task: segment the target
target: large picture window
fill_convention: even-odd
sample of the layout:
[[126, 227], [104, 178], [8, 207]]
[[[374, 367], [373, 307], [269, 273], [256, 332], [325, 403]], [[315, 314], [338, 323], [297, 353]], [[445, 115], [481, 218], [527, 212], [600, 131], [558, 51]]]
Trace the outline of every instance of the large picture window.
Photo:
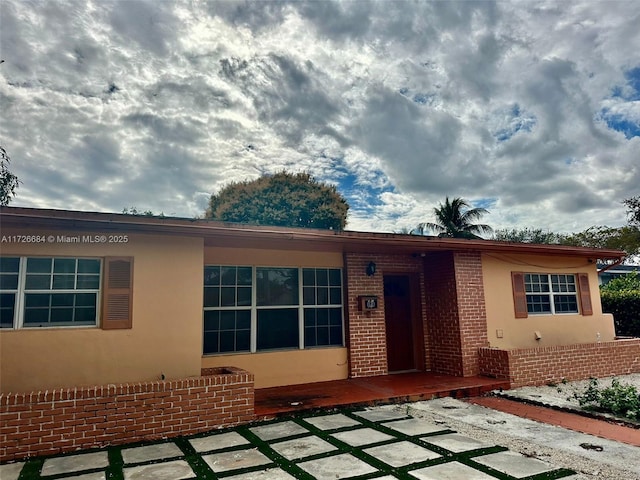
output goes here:
[[21, 328], [67, 326], [90, 326], [97, 325], [101, 276], [101, 260], [94, 258], [21, 257], [1, 257], [0, 262], [0, 327], [5, 328]]
[[293, 349], [343, 345], [342, 269], [313, 268], [226, 266], [204, 266], [204, 354], [265, 351], [281, 349]]

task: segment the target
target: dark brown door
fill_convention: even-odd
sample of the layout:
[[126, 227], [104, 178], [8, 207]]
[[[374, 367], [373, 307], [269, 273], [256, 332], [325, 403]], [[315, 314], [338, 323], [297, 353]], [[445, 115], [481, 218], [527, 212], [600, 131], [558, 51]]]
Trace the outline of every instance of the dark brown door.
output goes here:
[[415, 369], [414, 344], [410, 277], [406, 275], [384, 275], [384, 298], [388, 368], [390, 372], [404, 371]]

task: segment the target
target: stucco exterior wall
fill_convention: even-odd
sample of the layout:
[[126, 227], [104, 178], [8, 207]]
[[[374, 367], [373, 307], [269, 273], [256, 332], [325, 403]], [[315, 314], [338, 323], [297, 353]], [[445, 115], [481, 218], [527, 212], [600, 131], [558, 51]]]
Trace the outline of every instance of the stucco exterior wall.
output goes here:
[[[490, 346], [504, 349], [540, 347], [611, 341], [615, 338], [613, 318], [610, 314], [603, 314], [600, 299], [596, 266], [586, 258], [512, 255], [492, 253], [482, 255], [483, 277], [487, 317], [488, 339]], [[543, 314], [529, 314], [528, 318], [516, 318], [512, 293], [511, 271], [530, 273], [551, 273], [566, 274], [587, 273], [589, 277], [589, 288], [594, 315], [568, 314], [547, 315]], [[536, 332], [540, 333], [541, 339], [536, 341]]]
[[[255, 388], [263, 388], [342, 379], [348, 377], [347, 351], [346, 347], [325, 347], [299, 350], [289, 350], [236, 354], [207, 355], [202, 357], [200, 365], [204, 368], [232, 365], [254, 374]], [[204, 265], [213, 265], [296, 267], [343, 268], [343, 255], [338, 252], [296, 251], [288, 250], [269, 250], [211, 247], [206, 247], [204, 253]], [[202, 345], [200, 344], [197, 351], [202, 355]], [[202, 331], [202, 320], [197, 324]]]
[[[198, 238], [129, 234], [127, 243], [2, 243], [1, 255], [90, 257], [121, 256], [134, 256], [133, 287], [133, 329], [103, 330], [99, 327], [69, 327], [10, 330], [0, 330], [0, 387], [2, 392], [23, 392], [46, 389], [158, 380], [164, 375], [167, 380], [200, 375], [202, 343], [202, 298], [203, 240]], [[78, 232], [13, 232], [3, 229], [3, 235], [27, 234], [50, 235], [78, 235]]]

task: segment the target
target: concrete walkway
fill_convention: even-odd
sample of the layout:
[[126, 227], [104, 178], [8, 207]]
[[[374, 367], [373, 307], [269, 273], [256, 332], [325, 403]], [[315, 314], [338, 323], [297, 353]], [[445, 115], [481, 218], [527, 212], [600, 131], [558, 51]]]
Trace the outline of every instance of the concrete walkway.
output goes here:
[[236, 480], [277, 480], [282, 479], [331, 480], [351, 478], [363, 479], [474, 480], [499, 479], [503, 480], [524, 479], [533, 480], [567, 478], [574, 480], [585, 478], [564, 467], [510, 451], [496, 443], [484, 441], [453, 431], [441, 422], [429, 421], [410, 414], [409, 406], [384, 406], [361, 410], [343, 410], [337, 413], [303, 414], [299, 416], [235, 428], [202, 436], [180, 438], [160, 443], [111, 447], [107, 449], [49, 458], [36, 458], [25, 462], [0, 466], [0, 479], [5, 480], [72, 480], [179, 480], [188, 479], [211, 480], [222, 478]]

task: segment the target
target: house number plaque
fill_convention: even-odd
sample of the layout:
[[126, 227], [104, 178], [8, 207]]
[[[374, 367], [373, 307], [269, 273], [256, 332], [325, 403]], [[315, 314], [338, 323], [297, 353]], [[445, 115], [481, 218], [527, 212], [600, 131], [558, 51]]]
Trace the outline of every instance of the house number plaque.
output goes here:
[[364, 311], [376, 310], [378, 307], [378, 296], [358, 296], [359, 302], [358, 301], [359, 306], [359, 310]]

